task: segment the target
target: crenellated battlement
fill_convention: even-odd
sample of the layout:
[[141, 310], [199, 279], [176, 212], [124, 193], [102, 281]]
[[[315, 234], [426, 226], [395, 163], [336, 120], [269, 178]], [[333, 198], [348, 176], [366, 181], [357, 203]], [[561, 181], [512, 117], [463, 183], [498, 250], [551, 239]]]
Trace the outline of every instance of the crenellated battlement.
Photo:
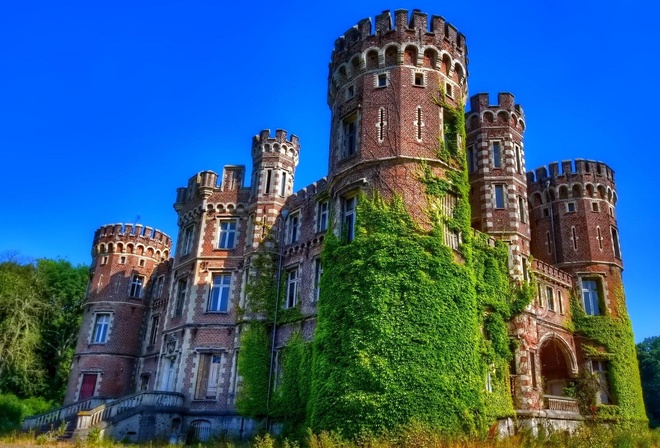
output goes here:
[[[143, 251], [138, 255], [145, 255], [154, 257], [158, 254], [168, 254], [172, 244], [172, 240], [168, 235], [157, 229], [147, 226], [141, 224], [117, 223], [102, 226], [96, 230], [93, 242], [94, 254], [99, 253], [122, 252], [132, 253], [131, 248], [137, 251], [138, 246], [143, 246]], [[152, 248], [150, 255], [147, 248]], [[163, 255], [166, 259], [168, 255]]]
[[300, 148], [299, 138], [294, 134], [287, 140], [287, 131], [281, 129], [277, 129], [274, 136], [271, 136], [269, 129], [265, 129], [253, 137], [252, 144], [252, 156], [255, 163], [266, 153], [285, 155], [292, 159], [297, 166]]
[[[587, 180], [591, 181], [599, 179], [600, 182], [609, 181], [610, 186], [614, 187], [614, 171], [607, 165], [603, 162], [592, 160], [576, 159], [574, 160], [563, 160], [560, 166], [559, 162], [553, 162], [545, 166], [539, 167], [532, 171], [527, 172], [527, 178], [528, 184], [541, 183], [549, 179], [552, 185], [563, 182], [563, 176], [587, 176]], [[574, 182], [578, 179], [572, 179]]]
[[520, 132], [524, 132], [526, 126], [525, 121], [525, 115], [521, 104], [516, 104], [514, 95], [508, 92], [499, 92], [497, 98], [497, 104], [490, 104], [490, 97], [489, 93], [480, 93], [470, 97], [470, 109], [466, 114], [466, 119], [468, 132], [482, 126], [497, 126], [508, 125], [516, 129]]
[[384, 46], [391, 42], [403, 42], [407, 41], [421, 43], [425, 45], [434, 45], [451, 53], [453, 57], [458, 57], [465, 65], [467, 49], [465, 36], [441, 16], [429, 16], [417, 9], [413, 10], [411, 16], [406, 9], [399, 9], [394, 11], [394, 22], [389, 10], [385, 10], [375, 17], [375, 27], [371, 18], [362, 19], [357, 24], [350, 28], [340, 37], [335, 42], [330, 65], [337, 65], [349, 60], [346, 56], [375, 45]]

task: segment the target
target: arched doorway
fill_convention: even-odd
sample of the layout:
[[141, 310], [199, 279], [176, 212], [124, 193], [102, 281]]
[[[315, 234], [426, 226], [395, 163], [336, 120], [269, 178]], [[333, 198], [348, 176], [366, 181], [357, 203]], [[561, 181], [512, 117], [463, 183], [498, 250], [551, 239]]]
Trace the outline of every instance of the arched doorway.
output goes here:
[[568, 386], [571, 379], [577, 373], [574, 358], [569, 348], [564, 341], [556, 337], [550, 337], [542, 344], [540, 349], [541, 375], [543, 379], [543, 391], [545, 395], [560, 396], [566, 396], [564, 389]]

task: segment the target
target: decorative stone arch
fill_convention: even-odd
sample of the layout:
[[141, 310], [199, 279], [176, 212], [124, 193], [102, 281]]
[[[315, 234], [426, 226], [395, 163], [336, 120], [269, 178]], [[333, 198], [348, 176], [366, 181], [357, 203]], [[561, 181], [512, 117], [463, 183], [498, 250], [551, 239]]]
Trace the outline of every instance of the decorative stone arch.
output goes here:
[[118, 253], [124, 253], [124, 244], [120, 242], [121, 243], [117, 243], [116, 248]]
[[478, 128], [479, 126], [479, 118], [477, 114], [471, 114], [467, 121], [467, 127], [469, 130], [473, 130]]
[[446, 76], [450, 77], [451, 75], [453, 66], [452, 65], [452, 58], [450, 54], [443, 51], [442, 55], [441, 64], [440, 68]]
[[588, 184], [585, 184], [585, 188], [587, 197], [593, 198], [594, 197], [595, 189], [594, 185], [590, 183], [586, 183]]
[[543, 205], [544, 203], [542, 195], [538, 192], [534, 192], [530, 197], [529, 200], [533, 208], [534, 207], [538, 207]]
[[518, 123], [520, 127], [520, 129], [524, 132], [526, 128], [526, 126], [525, 122], [522, 118], [520, 119], [519, 119]]
[[555, 332], [550, 332], [542, 337], [539, 341], [538, 345], [539, 349], [539, 353], [542, 350], [543, 346], [550, 342], [555, 342], [562, 349], [561, 352], [568, 367], [570, 375], [574, 377], [578, 375], [579, 372], [577, 358], [571, 346], [562, 336]]
[[465, 82], [465, 75], [466, 71], [464, 67], [460, 62], [461, 61], [455, 61], [453, 65], [453, 71], [454, 75], [453, 78], [459, 85], [463, 85]]
[[155, 258], [158, 260], [162, 259], [161, 258], [161, 251], [157, 249], [155, 253]]
[[151, 258], [154, 258], [154, 251], [153, 247], [149, 246], [146, 251], [147, 256]]
[[492, 111], [484, 111], [482, 115], [482, 121], [488, 123], [494, 123], [495, 116], [494, 115]]
[[398, 65], [400, 58], [399, 59], [400, 47], [398, 44], [392, 43], [384, 47], [382, 51], [384, 63], [385, 66], [391, 66]]
[[135, 245], [132, 243], [128, 243], [126, 246], [126, 252], [130, 254], [136, 253], [135, 252]]
[[344, 63], [339, 66], [337, 70], [339, 83], [343, 83], [347, 81], [349, 77], [348, 75], [350, 67], [345, 63]]
[[410, 43], [406, 43], [404, 48], [403, 55], [403, 63], [407, 65], [411, 65], [416, 66], [418, 65], [418, 56], [420, 52], [418, 47], [414, 44]]
[[568, 186], [565, 184], [563, 184], [558, 187], [558, 196], [560, 200], [563, 199], [568, 199]]
[[362, 70], [364, 66], [364, 62], [362, 58], [362, 54], [358, 54], [351, 58], [350, 65], [350, 77], [354, 77]]
[[163, 253], [163, 259], [167, 260], [169, 257], [169, 252], [168, 250], [164, 250]]
[[98, 253], [106, 253], [106, 247], [105, 243], [102, 243], [98, 245]]
[[607, 197], [607, 190], [605, 186], [601, 184], [598, 184], [597, 186], [597, 190], [601, 199], [606, 199]]
[[437, 69], [438, 59], [439, 54], [437, 49], [432, 46], [426, 46], [422, 48], [423, 54], [423, 66], [427, 68]]
[[145, 250], [145, 246], [142, 244], [138, 244], [136, 247], [135, 253], [140, 256], [144, 254]]
[[611, 201], [612, 205], [616, 205], [616, 204], [618, 200], [618, 196], [615, 190], [612, 190], [612, 199]]
[[108, 246], [108, 253], [113, 253], [115, 251], [115, 247], [113, 243], [109, 243]]
[[379, 60], [379, 49], [376, 47], [370, 47], [363, 52], [363, 59], [365, 64], [366, 70], [373, 70], [378, 69], [380, 65]]
[[508, 112], [504, 110], [499, 110], [497, 113], [497, 119], [498, 123], [508, 123], [509, 121], [509, 116], [510, 116], [509, 112]]
[[608, 185], [607, 190], [607, 198], [608, 202], [612, 203], [612, 190]]
[[578, 183], [573, 183], [571, 187], [571, 196], [574, 198], [581, 198], [583, 195], [583, 188], [582, 184]]

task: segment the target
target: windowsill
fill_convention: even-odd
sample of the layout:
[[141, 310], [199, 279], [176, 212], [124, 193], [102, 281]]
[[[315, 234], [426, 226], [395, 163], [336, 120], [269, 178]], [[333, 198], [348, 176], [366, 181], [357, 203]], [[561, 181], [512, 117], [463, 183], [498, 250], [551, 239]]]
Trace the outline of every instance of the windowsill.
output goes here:
[[104, 345], [108, 342], [107, 341], [105, 342], [92, 342], [88, 343], [88, 346], [97, 345]]
[[141, 297], [129, 296], [129, 299], [136, 300], [140, 300], [143, 298]]
[[357, 151], [351, 154], [346, 156], [339, 159], [339, 163], [343, 163], [343, 162], [351, 159], [356, 157], [358, 153]]
[[217, 398], [196, 398], [191, 401], [194, 403], [209, 402], [213, 402], [213, 403], [217, 402]]
[[425, 88], [426, 86], [427, 85], [423, 85], [413, 84], [410, 86], [420, 88]]
[[229, 311], [216, 311], [208, 310], [203, 314], [220, 315], [228, 315], [229, 313]]
[[387, 87], [387, 85], [380, 86], [378, 85], [374, 87], [376, 88], [374, 89], [383, 89]]
[[228, 252], [233, 250], [236, 248], [234, 247], [230, 248], [215, 248], [212, 250], [217, 251], [224, 251]]

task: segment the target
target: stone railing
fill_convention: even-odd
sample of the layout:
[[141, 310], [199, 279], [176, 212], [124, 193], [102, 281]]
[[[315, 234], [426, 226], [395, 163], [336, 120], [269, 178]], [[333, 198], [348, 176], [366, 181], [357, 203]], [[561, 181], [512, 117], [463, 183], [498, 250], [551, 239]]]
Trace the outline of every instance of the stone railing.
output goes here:
[[87, 432], [91, 428], [99, 426], [103, 423], [124, 412], [141, 406], [150, 407], [181, 407], [184, 403], [184, 395], [174, 392], [156, 392], [142, 392], [126, 396], [115, 400], [109, 403], [102, 404], [92, 409], [83, 411], [78, 413], [76, 432], [81, 433]]
[[94, 397], [89, 399], [73, 403], [56, 409], [43, 414], [27, 417], [23, 423], [23, 430], [27, 430], [35, 428], [39, 429], [44, 427], [57, 425], [62, 421], [79, 413], [99, 406], [110, 400], [99, 397]]
[[578, 403], [576, 399], [562, 396], [544, 395], [545, 408], [549, 410], [567, 412], [575, 413], [579, 413]]

